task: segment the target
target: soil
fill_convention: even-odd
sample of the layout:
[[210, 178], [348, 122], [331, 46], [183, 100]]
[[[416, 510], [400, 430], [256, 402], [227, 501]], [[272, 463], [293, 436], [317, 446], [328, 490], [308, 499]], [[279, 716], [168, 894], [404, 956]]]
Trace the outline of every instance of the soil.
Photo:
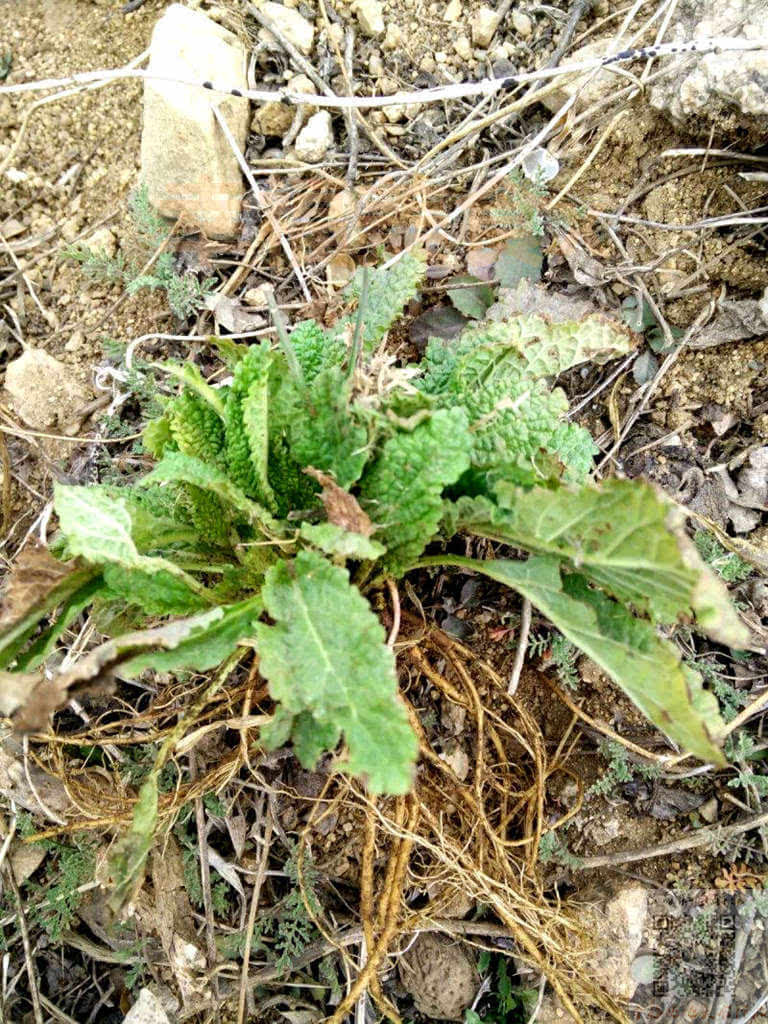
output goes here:
[[[118, 285], [89, 281], [62, 250], [80, 241], [129, 250], [133, 233], [127, 199], [138, 183], [142, 101], [141, 83], [125, 81], [85, 90], [24, 115], [36, 94], [0, 95], [0, 300], [8, 317], [0, 323], [0, 372], [27, 347], [42, 349], [66, 366], [86, 402], [69, 437], [19, 424], [5, 393], [2, 406], [12, 478], [6, 516], [4, 561], [9, 564], [46, 506], [54, 480], [88, 480], [108, 463], [115, 472], [134, 472], [142, 457], [127, 446], [141, 426], [141, 408], [128, 404], [122, 414], [127, 440], [105, 447], [104, 409], [115, 395], [103, 372], [111, 366], [109, 340], [124, 344], [148, 334], [187, 334], [157, 291], [128, 295]], [[599, 783], [615, 768], [616, 752], [604, 746], [606, 730], [652, 753], [667, 742], [586, 658], [574, 664], [576, 691], [552, 663], [547, 624], [533, 622], [542, 644], [523, 672], [516, 700], [539, 729], [548, 757], [567, 746], [566, 768], [547, 780], [545, 809], [550, 825], [579, 806], [562, 836], [566, 847], [541, 866], [540, 889], [551, 901], [577, 893], [584, 882], [572, 859], [615, 854], [616, 864], [591, 872], [590, 883], [607, 886], [620, 878], [640, 879], [653, 891], [685, 893], [693, 900], [764, 884], [768, 876], [765, 832], [626, 865], [620, 853], [667, 842], [703, 824], [699, 808], [714, 797], [717, 822], [764, 808], [765, 793], [732, 787], [723, 773], [647, 779], [631, 766], [604, 792]], [[764, 232], [685, 230], [679, 226], [764, 205], [765, 182], [742, 180], [738, 161], [702, 156], [683, 161], [663, 153], [695, 145], [640, 99], [617, 125], [553, 217], [547, 239], [547, 285], [578, 289], [555, 239], [565, 225], [610, 274], [593, 289], [600, 307], [618, 314], [636, 268], [655, 267], [648, 286], [671, 327], [686, 329], [721, 296], [757, 299], [768, 285]], [[124, 936], [131, 967], [115, 951], [108, 911], [92, 892], [62, 938], [32, 919], [40, 988], [52, 1017], [106, 1024], [123, 1019], [141, 986], [152, 982], [173, 1016], [183, 1004], [188, 1019], [209, 1020], [216, 996], [236, 1004], [247, 904], [232, 894], [252, 886], [260, 865], [251, 810], [228, 819], [211, 799], [206, 806], [216, 871], [221, 863], [222, 934], [205, 936], [206, 909], [187, 894], [189, 865], [197, 850], [192, 816], [169, 839], [167, 863], [152, 866], [153, 898], [145, 890]], [[664, 484], [665, 454], [655, 447], [660, 437], [675, 434], [674, 459], [705, 472], [768, 442], [768, 337], [758, 337], [708, 349], [683, 351], [665, 375], [616, 458], [650, 447], [640, 470]], [[354, 71], [363, 91], [392, 92], [545, 64], [555, 47], [570, 4], [514, 5], [530, 22], [530, 35], [505, 26], [487, 52], [471, 46], [471, 28], [480, 4], [457, 4], [456, 20], [445, 21], [446, 3], [389, 0], [384, 41], [357, 36]], [[13, 54], [8, 84], [127, 64], [146, 49], [165, 0], [149, 0], [125, 15], [118, 0], [15, 0], [0, 12], [0, 55]], [[365, 844], [365, 803], [326, 798], [327, 765], [305, 773], [292, 758], [266, 756], [255, 768], [278, 794], [271, 806], [276, 831], [291, 851], [294, 835], [310, 822], [313, 865], [323, 902], [332, 906], [337, 932], [355, 926]], [[506, 679], [515, 656], [520, 619], [518, 600], [455, 575], [420, 581], [417, 600], [403, 596], [403, 613], [443, 629]], [[292, 188], [276, 175], [268, 182], [277, 202], [288, 203], [304, 258], [312, 263], [313, 304], [285, 290], [284, 307], [295, 320], [311, 315], [332, 320], [341, 300], [325, 283], [325, 266], [338, 241], [327, 223], [328, 203], [344, 187], [342, 162]], [[459, 707], [409, 665], [403, 672], [429, 741], [458, 776], [473, 763], [476, 742]], [[309, 1024], [339, 1004], [337, 962], [326, 957], [333, 980], [305, 963], [284, 987], [258, 989], [258, 1019]], [[445, 273], [464, 271], [468, 254], [510, 234], [494, 214], [505, 193], [498, 190], [473, 207], [453, 236], [432, 241], [429, 252], [434, 288]], [[603, 389], [610, 366], [565, 379], [572, 398], [595, 393], [580, 415], [600, 441], [609, 438], [638, 401], [638, 385], [630, 369]], [[425, 204], [384, 193], [349, 250], [358, 262], [384, 247], [395, 251], [410, 241]], [[393, 123], [378, 111], [370, 119], [405, 161], [434, 144], [471, 109], [464, 103], [458, 112], [413, 111], [413, 120]], [[285, 911], [296, 876], [294, 865], [269, 873], [259, 963], [268, 971], [290, 920]], [[745, 699], [761, 688], [767, 666], [757, 651], [738, 662], [727, 651], [688, 637], [691, 658], [712, 661]], [[546, 111], [538, 107], [494, 126], [460, 157], [469, 166], [511, 148], [545, 124]], [[607, 117], [596, 126], [564, 126], [553, 145], [562, 166], [545, 199], [558, 192], [589, 156]], [[248, 211], [241, 236], [226, 250], [192, 237], [190, 250], [223, 278], [237, 268], [256, 232], [257, 217]], [[733, 1007], [744, 1014], [760, 990], [765, 938], [755, 926]], [[286, 278], [289, 268], [276, 243], [258, 268], [245, 268], [236, 292]], [[621, 5], [600, 0], [571, 43], [578, 47], [615, 27]], [[466, 194], [471, 175], [425, 201], [430, 215], [439, 217]], [[403, 1015], [421, 1016], [391, 966], [382, 984]], [[621, 233], [622, 251], [598, 214], [622, 209], [641, 221]], [[407, 899], [419, 910], [431, 897], [415, 862], [407, 879]], [[511, 712], [482, 674], [476, 691], [489, 712], [502, 718]], [[225, 740], [198, 749], [203, 775], [232, 753]], [[25, 808], [19, 775], [3, 765], [0, 786], [4, 798]], [[76, 882], [87, 887], [120, 830], [105, 826], [90, 872]], [[240, 32], [242, 15], [229, 4], [197, 4]], [[102, 769], [113, 804], [107, 811], [86, 802], [84, 813], [121, 818], [111, 770]], [[713, 429], [714, 406], [732, 413], [733, 425], [723, 437]], [[208, 966], [184, 961], [196, 938], [207, 945]], [[376, 163], [366, 163], [359, 192], [375, 196]], [[384, 872], [396, 840], [390, 835], [376, 851], [376, 869]], [[587, 717], [578, 721], [546, 681], [555, 681]], [[404, 327], [390, 342], [409, 357], [418, 349]], [[768, 554], [766, 517], [747, 539]], [[12, 1020], [30, 1019], [26, 980]], [[701, 933], [696, 956], [710, 955], [717, 934]], [[164, 356], [175, 342], [150, 341], [147, 358]], [[73, 777], [85, 772], [88, 752], [72, 751]], [[260, 159], [275, 140], [251, 138], [252, 153]], [[734, 593], [759, 623], [746, 584]], [[461, 679], [444, 658], [435, 662], [454, 687]], [[22, 979], [25, 960], [16, 942], [11, 963]], [[200, 345], [172, 349], [182, 359], [200, 355]], [[326, 54], [323, 71], [335, 85], [338, 70]], [[448, 800], [434, 811], [451, 819], [457, 807]], [[652, 943], [661, 926], [651, 919], [643, 941]], [[157, 910], [161, 892], [172, 893], [172, 909]], [[27, 877], [52, 883], [38, 863]], [[255, 784], [246, 779], [236, 792], [252, 798]], [[496, 956], [509, 947], [479, 937]], [[495, 1023], [488, 994], [478, 1006]], [[240, 715], [242, 704], [232, 701], [222, 715]], [[432, 303], [435, 293], [427, 291], [414, 316]], [[487, 920], [477, 904], [467, 920]], [[525, 1021], [520, 1006], [503, 1019]], [[440, 904], [445, 919], [456, 889]], [[62, 863], [60, 851], [48, 849], [49, 862]], [[667, 951], [684, 948], [667, 933]], [[313, 2], [297, 6], [320, 18]], [[195, 999], [209, 1007], [194, 1015]], [[275, 80], [285, 69], [268, 65]]]

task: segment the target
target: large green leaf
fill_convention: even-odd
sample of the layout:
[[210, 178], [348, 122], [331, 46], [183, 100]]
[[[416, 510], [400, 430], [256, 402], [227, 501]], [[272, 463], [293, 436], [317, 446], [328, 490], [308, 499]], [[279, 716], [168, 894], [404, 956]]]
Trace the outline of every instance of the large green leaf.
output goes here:
[[694, 613], [700, 625], [723, 643], [742, 648], [749, 638], [730, 602], [724, 585], [710, 572], [684, 537], [680, 512], [661, 493], [642, 481], [610, 479], [597, 486], [586, 486], [576, 490], [535, 488], [529, 491], [498, 483], [496, 490], [501, 508], [481, 499], [460, 499], [455, 508], [455, 526], [535, 553], [557, 555], [620, 600], [630, 604], [658, 623], [673, 623]]
[[[194, 603], [193, 597], [201, 598], [211, 604], [213, 600], [203, 585], [171, 561], [160, 557], [143, 555], [138, 551], [132, 535], [132, 518], [125, 499], [111, 496], [104, 489], [56, 484], [54, 488], [54, 507], [70, 553], [96, 565], [115, 565], [128, 570], [138, 570], [146, 574], [163, 573], [175, 577], [178, 585], [176, 591], [179, 597], [179, 586], [189, 591], [190, 603]], [[174, 453], [174, 457], [190, 458]]]
[[275, 624], [259, 623], [256, 627], [261, 673], [268, 679], [271, 693], [284, 711], [297, 716], [308, 711], [314, 723], [306, 736], [302, 730], [302, 750], [317, 752], [320, 734], [333, 738], [343, 731], [349, 753], [341, 768], [351, 773], [366, 775], [372, 791], [398, 794], [409, 791], [417, 744], [398, 696], [393, 653], [386, 647], [384, 630], [363, 596], [350, 584], [348, 573], [313, 551], [302, 551], [294, 560], [281, 562], [267, 571], [263, 594], [265, 607]]
[[656, 726], [687, 751], [706, 761], [721, 766], [726, 762], [718, 746], [725, 727], [714, 695], [704, 689], [699, 675], [681, 664], [678, 652], [671, 643], [658, 637], [649, 621], [636, 618], [628, 610], [599, 591], [591, 589], [585, 578], [577, 574], [562, 577], [557, 557], [535, 556], [524, 562], [504, 560], [480, 560], [448, 555], [422, 559], [421, 564], [450, 564], [481, 573], [514, 589], [527, 598], [571, 641], [603, 668]]
[[392, 574], [399, 575], [423, 550], [436, 533], [442, 513], [442, 491], [455, 482], [469, 466], [472, 442], [468, 429], [467, 417], [463, 409], [446, 409], [438, 411], [410, 432], [399, 432], [386, 441], [378, 458], [366, 472], [361, 482], [361, 505], [377, 525], [377, 537], [388, 549], [383, 563]]

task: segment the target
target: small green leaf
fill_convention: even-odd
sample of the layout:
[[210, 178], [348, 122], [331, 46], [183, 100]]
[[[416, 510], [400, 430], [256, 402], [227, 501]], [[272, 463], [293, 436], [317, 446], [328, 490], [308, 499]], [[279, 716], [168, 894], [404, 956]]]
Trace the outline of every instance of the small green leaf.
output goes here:
[[256, 626], [261, 672], [269, 681], [270, 693], [290, 714], [310, 713], [314, 722], [310, 736], [301, 734], [305, 751], [316, 752], [320, 733], [334, 739], [343, 730], [349, 754], [340, 767], [351, 773], [367, 775], [371, 791], [398, 794], [409, 791], [417, 745], [404, 708], [398, 699], [393, 654], [385, 645], [384, 629], [358, 590], [350, 585], [348, 573], [313, 551], [302, 551], [290, 562], [283, 561], [268, 570], [263, 593], [266, 608], [275, 625], [260, 623]]
[[358, 533], [351, 532], [336, 524], [328, 522], [319, 524], [303, 523], [300, 529], [300, 537], [329, 555], [338, 556], [345, 559], [368, 560], [375, 560], [384, 555], [386, 548], [378, 542]]
[[[368, 286], [366, 307], [363, 311], [363, 343], [365, 352], [369, 354], [381, 340], [401, 314], [406, 303], [416, 294], [425, 272], [425, 259], [420, 252], [411, 251], [404, 253], [390, 269], [376, 268], [368, 271]], [[359, 300], [361, 296], [364, 270], [361, 266], [344, 293], [346, 298]], [[345, 324], [354, 325], [355, 317], [351, 316], [341, 321], [337, 328], [343, 330]]]
[[176, 378], [187, 388], [196, 394], [214, 410], [222, 418], [224, 414], [224, 402], [221, 392], [207, 384], [196, 364], [189, 362], [179, 364], [168, 362], [158, 367]]
[[[494, 301], [494, 292], [489, 285], [470, 275], [459, 275], [446, 282], [450, 285], [463, 285], [463, 287], [448, 287], [447, 293], [455, 308], [465, 315], [478, 320], [484, 319], [487, 311]], [[473, 285], [471, 288], [466, 285]]]
[[528, 279], [536, 281], [540, 279], [543, 263], [543, 253], [540, 240], [534, 235], [508, 239], [495, 265], [495, 273], [502, 287], [515, 288], [521, 280]]

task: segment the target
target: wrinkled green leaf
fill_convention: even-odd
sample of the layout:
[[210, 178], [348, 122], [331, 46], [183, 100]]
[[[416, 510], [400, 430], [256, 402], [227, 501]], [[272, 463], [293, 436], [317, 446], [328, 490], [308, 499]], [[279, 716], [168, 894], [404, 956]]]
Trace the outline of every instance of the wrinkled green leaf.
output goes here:
[[302, 468], [310, 467], [333, 474], [338, 485], [347, 490], [358, 480], [369, 456], [368, 431], [350, 407], [350, 385], [346, 374], [338, 367], [324, 368], [316, 374], [311, 385], [297, 390], [292, 411], [289, 435], [291, 454]]
[[247, 497], [237, 485], [232, 482], [225, 472], [179, 452], [172, 452], [165, 455], [150, 473], [140, 481], [141, 487], [162, 482], [182, 482], [199, 487], [218, 496], [225, 505], [242, 514], [246, 521], [269, 530], [275, 530], [278, 525], [264, 508]]
[[[426, 264], [423, 255], [415, 250], [402, 255], [392, 267], [387, 270], [380, 268], [369, 269], [366, 307], [363, 311], [363, 348], [369, 354], [381, 340], [401, 314], [406, 303], [415, 296], [423, 278]], [[362, 292], [363, 268], [359, 268], [344, 293], [346, 298], [359, 300]], [[337, 329], [342, 331], [345, 325], [354, 325], [355, 317], [351, 316], [342, 321]]]
[[275, 625], [260, 623], [256, 626], [261, 672], [268, 679], [271, 696], [295, 716], [307, 711], [328, 736], [341, 729], [348, 748], [348, 756], [341, 766], [350, 773], [366, 775], [373, 792], [406, 793], [410, 788], [417, 746], [404, 709], [398, 699], [393, 654], [385, 645], [384, 629], [358, 590], [350, 585], [348, 573], [316, 553], [303, 550], [290, 562], [281, 562], [268, 570], [263, 593], [265, 606]]
[[466, 415], [462, 409], [445, 409], [437, 412], [409, 433], [398, 433], [386, 441], [379, 457], [366, 472], [361, 482], [361, 505], [378, 527], [377, 536], [388, 549], [383, 564], [396, 576], [417, 557], [436, 533], [442, 512], [442, 491], [455, 482], [469, 466], [471, 445]]

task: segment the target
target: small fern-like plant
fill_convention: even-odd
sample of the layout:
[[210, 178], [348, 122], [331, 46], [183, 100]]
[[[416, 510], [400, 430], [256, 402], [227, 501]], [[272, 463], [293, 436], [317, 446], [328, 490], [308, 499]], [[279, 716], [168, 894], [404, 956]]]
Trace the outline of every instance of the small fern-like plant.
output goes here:
[[[202, 308], [216, 283], [215, 278], [209, 277], [200, 280], [194, 273], [177, 273], [174, 255], [170, 252], [161, 252], [155, 257], [147, 271], [143, 272], [137, 259], [127, 260], [121, 252], [113, 256], [103, 250], [90, 247], [83, 243], [76, 243], [63, 250], [62, 256], [80, 264], [85, 274], [95, 280], [111, 283], [121, 283], [131, 295], [143, 290], [160, 290], [165, 292], [170, 309], [179, 320], [185, 320]], [[130, 215], [142, 264], [148, 261], [170, 239], [170, 230], [166, 221], [151, 206], [146, 185], [140, 185], [130, 197]]]
[[[550, 379], [578, 362], [628, 351], [632, 335], [599, 318], [556, 325], [532, 314], [470, 327], [453, 343], [433, 338], [420, 365], [401, 368], [386, 354], [382, 341], [423, 278], [423, 259], [408, 254], [392, 267], [354, 280], [349, 290], [350, 312], [331, 330], [305, 320], [277, 344], [220, 345], [232, 382], [214, 389], [192, 363], [165, 367], [179, 382], [179, 391], [144, 431], [144, 444], [156, 461], [153, 470], [129, 487], [55, 485], [54, 501], [60, 532], [47, 573], [51, 588], [32, 603], [22, 565], [7, 594], [8, 613], [0, 623], [0, 665], [32, 678], [69, 624], [91, 605], [135, 628], [89, 656], [96, 672], [116, 663], [123, 679], [146, 671], [207, 671], [235, 658], [243, 646], [255, 648], [276, 709], [260, 738], [268, 749], [290, 742], [299, 761], [310, 769], [323, 752], [336, 751], [336, 769], [364, 778], [372, 792], [402, 794], [411, 788], [418, 747], [405, 704], [398, 694], [395, 659], [367, 597], [385, 580], [440, 566], [484, 575], [523, 594], [566, 638], [603, 668], [650, 719], [688, 752], [721, 765], [718, 702], [659, 629], [685, 620], [730, 646], [744, 646], [747, 637], [720, 581], [708, 570], [683, 531], [682, 514], [646, 483], [619, 479], [589, 482], [594, 444], [587, 431], [566, 420], [567, 396]], [[156, 818], [158, 772], [142, 783], [133, 838], [146, 837]], [[452, 538], [469, 533], [528, 557], [470, 558]], [[63, 704], [69, 683], [66, 675], [51, 683]]]

